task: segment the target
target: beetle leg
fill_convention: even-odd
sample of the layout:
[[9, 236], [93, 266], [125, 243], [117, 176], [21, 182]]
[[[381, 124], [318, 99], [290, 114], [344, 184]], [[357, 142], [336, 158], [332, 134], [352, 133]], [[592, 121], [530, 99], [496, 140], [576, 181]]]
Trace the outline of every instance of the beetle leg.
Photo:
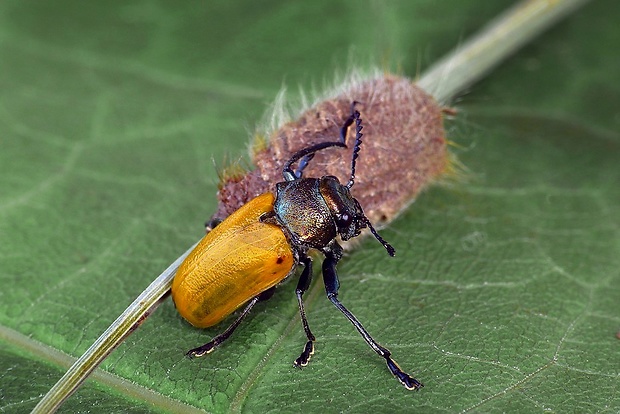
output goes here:
[[391, 357], [390, 351], [376, 342], [357, 319], [337, 298], [339, 286], [338, 275], [337, 277], [336, 266], [338, 259], [331, 251], [323, 251], [326, 255], [322, 268], [325, 287], [328, 299], [336, 306], [355, 327], [370, 347], [379, 355], [385, 359], [389, 369], [396, 378], [409, 390], [417, 390], [424, 385], [403, 371], [395, 361]]
[[211, 219], [205, 223], [205, 227], [206, 233], [209, 233], [211, 231], [218, 225], [222, 222], [222, 220], [218, 218], [213, 218]]
[[310, 285], [312, 277], [312, 260], [306, 256], [300, 260], [304, 265], [304, 269], [297, 284], [296, 292], [302, 324], [308, 340], [301, 355], [294, 361], [294, 365], [298, 367], [303, 367], [307, 365], [310, 358], [314, 352], [314, 341], [316, 340], [309, 327], [306, 315], [302, 298], [303, 294], [307, 291]]
[[186, 354], [189, 358], [200, 357], [212, 352], [213, 350], [223, 342], [228, 339], [240, 324], [247, 316], [255, 305], [260, 301], [264, 301], [270, 298], [273, 294], [275, 290], [274, 286], [251, 299], [242, 312], [232, 324], [222, 333], [213, 338], [211, 341], [199, 347], [190, 350]]

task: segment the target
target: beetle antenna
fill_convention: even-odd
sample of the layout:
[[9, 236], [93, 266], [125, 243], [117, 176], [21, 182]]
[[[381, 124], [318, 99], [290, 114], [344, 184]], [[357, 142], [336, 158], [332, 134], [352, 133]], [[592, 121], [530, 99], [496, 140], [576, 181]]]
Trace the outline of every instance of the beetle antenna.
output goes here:
[[[285, 164], [283, 168], [283, 176], [286, 181], [293, 181], [301, 178], [303, 169], [306, 167], [308, 161], [309, 161], [314, 157], [314, 153], [327, 148], [334, 147], [341, 147], [346, 148], [346, 144], [342, 142], [323, 142], [303, 149], [295, 153]], [[301, 159], [303, 158], [301, 167], [298, 168], [297, 172], [293, 171], [292, 164]]]
[[365, 223], [370, 230], [373, 235], [384, 247], [387, 251], [390, 256], [394, 257], [396, 252], [394, 248], [386, 241], [381, 237], [375, 229], [370, 222], [367, 217], [364, 216], [364, 219]]
[[[363, 135], [360, 131], [364, 128], [361, 124], [362, 120], [361, 120], [359, 111], [354, 110], [352, 114], [355, 122], [356, 130], [356, 136], [355, 141], [351, 163], [351, 175], [346, 187], [350, 189], [354, 185], [355, 175], [355, 171], [356, 161], [359, 156], [360, 146], [361, 148], [362, 141], [361, 139]], [[354, 107], [357, 102], [354, 101], [352, 105]]]

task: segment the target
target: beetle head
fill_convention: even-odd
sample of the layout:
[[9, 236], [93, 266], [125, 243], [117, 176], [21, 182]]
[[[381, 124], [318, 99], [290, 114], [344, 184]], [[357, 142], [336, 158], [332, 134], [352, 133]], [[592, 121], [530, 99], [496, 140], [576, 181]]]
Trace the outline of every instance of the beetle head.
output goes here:
[[319, 190], [331, 213], [337, 228], [337, 232], [344, 241], [348, 240], [359, 235], [364, 228], [369, 228], [372, 233], [375, 237], [385, 248], [390, 256], [395, 256], [395, 249], [381, 237], [376, 231], [364, 213], [358, 201], [352, 196], [348, 185], [342, 185], [336, 177], [332, 176], [325, 176], [320, 179]]
[[330, 211], [336, 225], [338, 233], [343, 240], [348, 240], [359, 235], [362, 229], [366, 227], [366, 222], [360, 218], [365, 218], [364, 214], [359, 203], [350, 193], [349, 188], [341, 184], [337, 178], [333, 176], [325, 176], [320, 179], [319, 190]]

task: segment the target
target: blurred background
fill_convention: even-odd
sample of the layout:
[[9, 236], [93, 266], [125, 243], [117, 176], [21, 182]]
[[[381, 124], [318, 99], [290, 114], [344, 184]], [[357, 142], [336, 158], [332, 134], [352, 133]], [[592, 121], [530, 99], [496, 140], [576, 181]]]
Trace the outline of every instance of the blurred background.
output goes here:
[[[196, 330], [183, 322], [169, 300], [103, 364], [103, 368], [139, 387], [131, 390], [120, 379], [110, 386], [91, 380], [63, 406], [62, 412], [121, 412], [184, 411], [193, 407], [211, 412], [403, 412], [508, 411], [619, 412], [620, 341], [615, 336], [620, 327], [620, 156], [619, 8], [613, 0], [600, 0], [586, 6], [542, 35], [452, 102], [459, 114], [445, 125], [454, 152], [467, 169], [465, 176], [426, 191], [398, 220], [381, 233], [399, 252], [392, 260], [370, 239], [340, 263], [341, 299], [403, 366], [427, 386], [418, 393], [408, 393], [395, 381], [346, 320], [326, 301], [320, 281], [314, 284], [307, 298], [308, 317], [318, 341], [312, 363], [300, 372], [291, 366], [305, 340], [294, 297], [295, 282], [284, 284], [271, 301], [259, 307], [228, 343], [206, 358], [189, 361], [183, 352], [204, 342], [223, 329]], [[377, 67], [413, 78], [510, 5], [513, 1], [279, 1], [241, 2], [109, 1], [105, 2], [4, 0], [0, 5], [0, 283], [0, 412], [28, 412], [64, 372], [52, 350], [78, 357], [164, 268], [204, 234], [203, 223], [214, 211], [219, 166], [246, 156], [249, 135], [284, 84], [294, 100], [303, 91], [320, 90], [353, 67]]]

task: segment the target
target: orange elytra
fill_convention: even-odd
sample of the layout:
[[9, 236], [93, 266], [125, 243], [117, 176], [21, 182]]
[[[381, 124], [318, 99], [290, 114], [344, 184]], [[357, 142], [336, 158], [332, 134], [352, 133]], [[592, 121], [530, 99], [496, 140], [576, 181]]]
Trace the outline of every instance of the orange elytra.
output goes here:
[[274, 196], [270, 193], [266, 193], [253, 199], [227, 218], [225, 222], [216, 227], [204, 237], [179, 268], [172, 285], [172, 298], [180, 314], [195, 327], [206, 328], [215, 325], [249, 300], [279, 283], [294, 270], [295, 258], [289, 243], [278, 226], [261, 222], [260, 218], [263, 214], [273, 211]]

